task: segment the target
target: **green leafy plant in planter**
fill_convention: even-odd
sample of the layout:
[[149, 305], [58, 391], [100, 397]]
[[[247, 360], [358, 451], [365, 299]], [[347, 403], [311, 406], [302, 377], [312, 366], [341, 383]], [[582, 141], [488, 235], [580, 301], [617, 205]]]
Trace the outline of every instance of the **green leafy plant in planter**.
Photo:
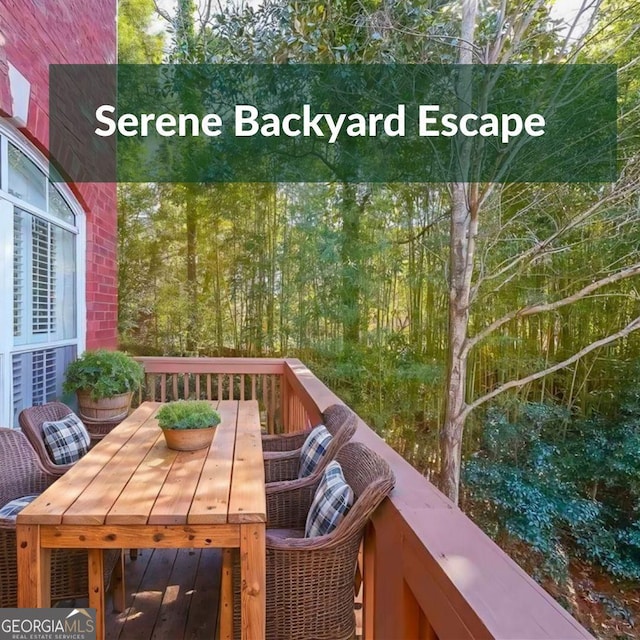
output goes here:
[[216, 427], [220, 422], [220, 415], [208, 402], [199, 401], [181, 400], [164, 404], [159, 410], [156, 416], [158, 424], [163, 431], [168, 448], [186, 451], [199, 449], [209, 446], [213, 437]]
[[66, 393], [77, 393], [79, 409], [83, 420], [90, 422], [105, 422], [124, 418], [128, 413], [133, 392], [137, 390], [144, 377], [144, 368], [124, 352], [100, 349], [85, 352], [67, 367], [63, 388]]

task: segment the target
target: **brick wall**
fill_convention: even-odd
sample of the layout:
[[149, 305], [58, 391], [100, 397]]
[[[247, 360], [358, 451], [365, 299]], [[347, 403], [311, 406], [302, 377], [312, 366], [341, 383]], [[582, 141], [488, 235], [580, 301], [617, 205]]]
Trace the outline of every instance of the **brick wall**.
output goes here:
[[[113, 63], [116, 59], [116, 0], [0, 0], [0, 115], [13, 116], [8, 79], [8, 63], [12, 64], [31, 84], [31, 90], [27, 126], [20, 130], [45, 154], [48, 147], [48, 65], [54, 63]], [[87, 227], [86, 272], [87, 348], [115, 347], [117, 343], [117, 266], [116, 259], [117, 237], [116, 191], [113, 184], [78, 184], [71, 187], [86, 213]]]

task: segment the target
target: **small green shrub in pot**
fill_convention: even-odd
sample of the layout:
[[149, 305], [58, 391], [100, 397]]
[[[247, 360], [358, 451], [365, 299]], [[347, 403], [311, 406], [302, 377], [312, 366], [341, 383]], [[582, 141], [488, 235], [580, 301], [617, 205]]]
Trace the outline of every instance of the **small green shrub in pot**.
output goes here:
[[180, 400], [164, 404], [159, 410], [156, 416], [159, 425], [162, 430], [168, 447], [175, 450], [190, 451], [208, 447], [212, 440], [216, 426], [222, 421], [219, 414], [207, 401], [191, 401]]
[[109, 421], [126, 416], [130, 405], [133, 392], [137, 390], [144, 377], [144, 369], [138, 362], [123, 352], [101, 349], [85, 352], [67, 367], [63, 388], [66, 393], [77, 393], [79, 408], [82, 419], [95, 422]]
[[217, 426], [220, 422], [220, 415], [207, 401], [192, 401], [178, 400], [180, 401], [171, 402], [164, 404], [157, 413], [157, 418], [159, 426], [163, 429], [202, 429]]

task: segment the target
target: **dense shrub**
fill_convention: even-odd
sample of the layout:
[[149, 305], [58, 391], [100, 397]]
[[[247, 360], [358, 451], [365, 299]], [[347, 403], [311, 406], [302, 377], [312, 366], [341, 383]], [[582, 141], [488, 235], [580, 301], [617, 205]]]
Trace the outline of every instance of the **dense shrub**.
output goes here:
[[587, 419], [572, 418], [565, 409], [549, 404], [523, 404], [511, 419], [504, 410], [490, 409], [485, 425], [481, 450], [467, 461], [464, 472], [468, 511], [489, 534], [498, 539], [505, 535], [528, 544], [545, 558], [539, 572], [557, 579], [566, 575], [569, 557], [575, 556], [596, 563], [613, 576], [622, 579], [640, 580], [640, 402], [637, 396], [629, 396], [621, 406], [618, 416], [608, 419], [594, 417]]

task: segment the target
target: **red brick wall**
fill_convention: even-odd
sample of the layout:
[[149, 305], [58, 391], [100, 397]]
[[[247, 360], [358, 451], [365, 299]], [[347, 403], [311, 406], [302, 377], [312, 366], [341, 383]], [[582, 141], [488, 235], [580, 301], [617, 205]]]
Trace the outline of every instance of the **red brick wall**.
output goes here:
[[[48, 147], [48, 65], [54, 63], [112, 63], [116, 61], [116, 0], [0, 0], [0, 115], [11, 116], [12, 105], [9, 90], [7, 62], [11, 63], [31, 84], [29, 111], [27, 127], [21, 130], [35, 145], [45, 152]], [[87, 228], [86, 268], [87, 348], [115, 347], [117, 343], [117, 225], [115, 184], [79, 184], [72, 187], [86, 214]]]

